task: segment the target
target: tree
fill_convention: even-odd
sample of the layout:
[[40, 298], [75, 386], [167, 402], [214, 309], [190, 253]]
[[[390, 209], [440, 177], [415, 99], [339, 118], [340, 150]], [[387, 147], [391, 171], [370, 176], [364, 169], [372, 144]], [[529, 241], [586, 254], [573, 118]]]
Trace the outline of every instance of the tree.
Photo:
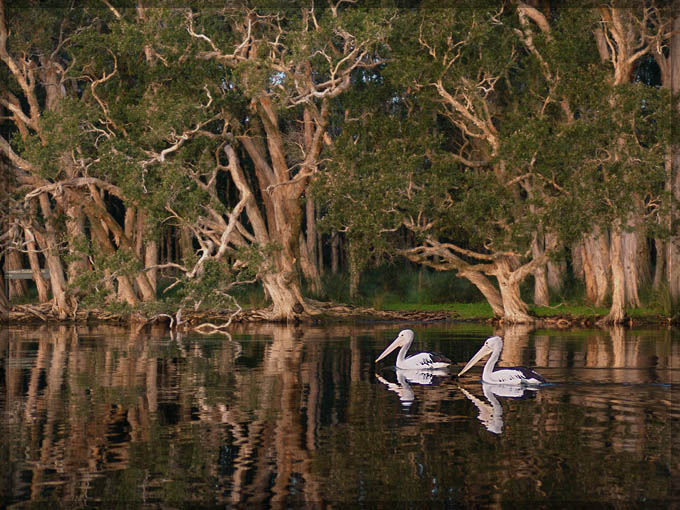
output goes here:
[[[45, 44], [49, 50], [23, 49], [3, 23], [2, 57], [22, 97], [9, 94], [2, 104], [13, 113], [14, 128], [21, 138], [3, 139], [2, 150], [21, 172], [23, 200], [39, 202], [42, 215], [29, 214], [32, 226], [50, 266], [53, 292], [63, 313], [68, 313], [66, 283], [57, 280], [67, 259], [72, 300], [78, 289], [94, 289], [134, 306], [155, 299], [156, 272], [160, 269], [176, 270], [189, 288], [211, 274], [209, 295], [223, 295], [233, 285], [259, 278], [273, 303], [269, 316], [272, 320], [291, 320], [316, 311], [301, 295], [299, 268], [318, 284], [320, 278], [309, 247], [315, 245], [314, 210], [305, 192], [322, 164], [322, 149], [329, 143], [328, 118], [332, 103], [352, 86], [350, 75], [357, 69], [368, 69], [381, 64], [380, 46], [389, 31], [391, 10], [359, 9], [340, 2], [329, 9], [302, 8], [276, 9], [253, 2], [232, 3], [222, 9], [204, 8], [118, 8], [106, 2], [101, 7], [56, 11]], [[156, 237], [171, 225], [183, 232], [185, 253], [197, 245], [198, 251], [180, 261], [157, 264]], [[10, 22], [20, 26], [31, 16], [30, 12], [12, 11]], [[204, 299], [192, 291], [182, 303], [199, 305]], [[56, 219], [63, 213], [67, 218], [66, 228], [58, 232]], [[221, 268], [224, 285], [215, 286], [215, 267]], [[60, 252], [60, 235], [68, 240], [68, 250]], [[307, 213], [307, 241], [301, 225]], [[36, 72], [43, 80], [36, 90]], [[51, 60], [37, 64], [48, 53]], [[44, 229], [34, 227], [44, 219]]]

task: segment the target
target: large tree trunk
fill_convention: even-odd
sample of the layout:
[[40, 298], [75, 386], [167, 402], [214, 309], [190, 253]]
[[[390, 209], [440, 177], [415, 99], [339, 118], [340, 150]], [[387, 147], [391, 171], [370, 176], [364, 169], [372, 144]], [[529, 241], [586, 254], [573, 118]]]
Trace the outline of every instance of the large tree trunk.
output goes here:
[[666, 275], [666, 243], [663, 239], [655, 238], [654, 241], [654, 245], [656, 253], [656, 257], [653, 282], [653, 288], [655, 291], [659, 291], [666, 280], [665, 281]]
[[[667, 221], [671, 232], [671, 236], [666, 246], [666, 270], [668, 278], [669, 290], [675, 314], [680, 308], [680, 232], [677, 227], [680, 223], [680, 207], [676, 204], [680, 204], [680, 144], [671, 144], [671, 158], [666, 177], [666, 187], [670, 194], [671, 203], [676, 207], [671, 207], [671, 211]], [[670, 63], [668, 67], [670, 71], [670, 86], [673, 99], [672, 112], [677, 115], [680, 111], [680, 103], [677, 98], [680, 91], [680, 12], [676, 7], [672, 24], [671, 46], [669, 55]]]
[[305, 241], [303, 233], [301, 231], [299, 245], [300, 243], [300, 266], [303, 275], [311, 293], [318, 296], [322, 291], [321, 281], [317, 266], [311, 261], [307, 244]]
[[585, 237], [581, 251], [587, 298], [590, 303], [596, 306], [602, 306], [608, 295], [609, 289], [608, 281], [609, 279], [609, 249], [607, 237], [596, 228], [593, 233]]
[[[13, 280], [9, 280], [9, 299], [21, 298], [25, 298], [28, 293], [27, 281], [23, 280], [15, 279]], [[20, 253], [15, 250], [11, 249], [7, 253], [6, 268], [9, 270], [19, 270], [23, 269], [22, 259]]]
[[[673, 232], [672, 225], [680, 225], [680, 207], [677, 206], [672, 208], [670, 222], [672, 235], [666, 245], [666, 269], [668, 280], [669, 290], [673, 306], [676, 311], [680, 308], [680, 236], [677, 229]], [[676, 204], [680, 204], [680, 147], [673, 147], [673, 169], [669, 177], [671, 194], [671, 198]]]
[[68, 279], [70, 284], [79, 276], [88, 271], [89, 267], [88, 261], [86, 253], [88, 242], [85, 229], [85, 216], [80, 207], [73, 205], [69, 205], [66, 209], [67, 217], [66, 224], [69, 255], [70, 261], [67, 267]]
[[54, 225], [54, 214], [52, 210], [48, 196], [45, 192], [39, 195], [39, 202], [42, 214], [45, 219], [45, 237], [44, 235], [45, 246], [42, 247], [50, 277], [53, 299], [53, 304], [52, 309], [60, 319], [66, 319], [68, 315], [72, 312], [72, 307], [69, 301], [66, 291], [66, 282], [63, 267], [60, 258], [56, 231]]
[[[558, 295], [561, 294], [563, 289], [566, 273], [566, 262], [562, 254], [557, 260], [549, 259], [546, 266], [547, 270], [548, 288]], [[553, 234], [546, 234], [545, 237], [546, 244], [550, 245], [557, 244], [556, 236]]]
[[46, 303], [50, 301], [49, 292], [49, 282], [43, 277], [38, 256], [38, 248], [35, 241], [35, 237], [31, 231], [25, 228], [24, 235], [25, 233], [26, 244], [28, 251], [28, 256], [37, 290], [40, 303]]
[[[115, 254], [115, 249], [109, 239], [108, 234], [102, 225], [100, 220], [95, 215], [90, 215], [89, 218], [93, 235], [97, 241], [101, 251], [106, 256], [111, 256]], [[118, 285], [117, 291], [118, 299], [125, 302], [134, 307], [138, 305], [139, 301], [133, 286], [129, 278], [125, 275], [118, 275], [116, 278]]]
[[503, 305], [504, 314], [503, 317], [504, 321], [511, 323], [531, 323], [535, 321], [529, 314], [528, 307], [521, 297], [520, 292], [519, 282], [514, 273], [515, 265], [514, 261], [507, 257], [500, 257], [496, 263], [496, 268], [494, 272], [498, 282]]
[[640, 307], [639, 292], [639, 284], [649, 280], [648, 257], [646, 253], [646, 241], [637, 228], [639, 221], [634, 218], [630, 218], [628, 224], [631, 231], [626, 231], [621, 233], [622, 245], [622, 260], [624, 267], [624, 271], [626, 295], [626, 301], [628, 305], [635, 307]]
[[[535, 304], [539, 306], [549, 306], [549, 289], [548, 284], [547, 269], [546, 265], [539, 265], [534, 271], [534, 294], [533, 299]], [[542, 236], [535, 232], [532, 244], [532, 253], [534, 260], [543, 254], [544, 249]]]
[[626, 296], [625, 281], [625, 271], [623, 261], [623, 242], [620, 227], [616, 224], [611, 233], [611, 251], [610, 255], [612, 274], [612, 304], [608, 315], [601, 320], [606, 324], [615, 324], [622, 323], [625, 319]]
[[[158, 268], [154, 268], [158, 263], [158, 244], [156, 240], [150, 240], [146, 239], [146, 214], [140, 208], [137, 213], [137, 222], [135, 238], [137, 255], [144, 263], [145, 273], [155, 297], [157, 291]], [[152, 270], [147, 268], [154, 267]]]

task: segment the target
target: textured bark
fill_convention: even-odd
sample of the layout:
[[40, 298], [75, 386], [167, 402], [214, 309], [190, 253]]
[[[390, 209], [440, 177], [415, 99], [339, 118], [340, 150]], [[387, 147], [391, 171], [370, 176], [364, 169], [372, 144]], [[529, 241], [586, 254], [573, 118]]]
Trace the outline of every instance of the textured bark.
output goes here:
[[71, 313], [73, 308], [68, 298], [66, 291], [66, 282], [63, 267], [60, 258], [56, 230], [54, 226], [54, 215], [46, 192], [39, 195], [39, 202], [42, 214], [45, 219], [45, 246], [42, 247], [46, 262], [46, 265], [49, 270], [53, 299], [53, 310], [60, 319], [65, 319]]
[[299, 260], [302, 273], [312, 294], [319, 295], [322, 290], [321, 281], [317, 266], [313, 263], [309, 256], [308, 247], [302, 232], [300, 234], [300, 256]]
[[581, 251], [586, 290], [586, 296], [589, 302], [596, 306], [602, 306], [607, 298], [609, 291], [609, 246], [607, 237], [596, 228], [593, 233], [585, 237]]
[[[101, 221], [92, 213], [88, 212], [92, 233], [102, 253], [107, 256], [111, 256], [115, 253], [115, 249], [112, 244], [106, 231], [102, 225]], [[124, 275], [118, 275], [116, 279], [118, 283], [117, 289], [118, 299], [126, 302], [132, 306], [137, 306], [139, 303], [136, 293], [128, 277]]]
[[504, 314], [503, 319], [511, 323], [531, 323], [535, 321], [528, 313], [528, 307], [521, 297], [518, 279], [515, 270], [516, 265], [512, 259], [508, 257], [502, 257], [497, 260], [494, 272], [498, 282], [503, 305]]
[[615, 324], [622, 323], [625, 319], [626, 294], [625, 285], [625, 274], [622, 249], [623, 245], [622, 235], [620, 229], [614, 228], [610, 235], [611, 239], [611, 251], [610, 255], [612, 274], [612, 303], [608, 315], [601, 321], [606, 324]]
[[66, 222], [69, 255], [70, 261], [67, 267], [68, 277], [69, 284], [77, 277], [88, 271], [89, 267], [87, 256], [83, 251], [87, 246], [88, 242], [85, 227], [85, 217], [80, 207], [69, 204], [66, 208], [67, 217]]
[[301, 263], [305, 279], [312, 293], [318, 295], [323, 291], [316, 250], [317, 240], [316, 220], [314, 202], [309, 196], [306, 200], [305, 210], [306, 218], [306, 241], [301, 237], [300, 241]]
[[623, 232], [621, 235], [621, 248], [622, 252], [621, 257], [624, 270], [624, 283], [625, 287], [626, 303], [634, 307], [639, 307], [640, 305], [638, 286], [640, 278], [640, 273], [639, 246], [642, 241], [637, 231], [631, 232]]
[[[566, 275], [567, 268], [565, 259], [561, 254], [560, 257], [555, 260], [549, 259], [546, 265], [547, 272], [548, 286], [554, 293], [559, 295], [562, 292]], [[551, 234], [546, 234], [546, 244], [556, 244], [556, 237]]]
[[[546, 265], [539, 265], [534, 271], [534, 294], [533, 299], [535, 304], [539, 306], [549, 306], [549, 293], [547, 269]], [[537, 258], [543, 254], [542, 236], [535, 234], [532, 243], [532, 254], [534, 258]]]
[[157, 291], [158, 268], [153, 267], [158, 264], [158, 244], [156, 240], [152, 239], [146, 239], [146, 216], [143, 210], [139, 209], [137, 213], [137, 223], [135, 237], [137, 256], [144, 261], [145, 273], [155, 295]]
[[659, 291], [664, 283], [666, 282], [666, 241], [655, 237], [654, 243], [656, 254], [656, 262], [654, 270], [653, 287], [654, 291]]
[[49, 282], [43, 277], [38, 255], [38, 248], [35, 241], [32, 232], [25, 231], [26, 246], [27, 246], [29, 262], [32, 270], [33, 276], [36, 286], [40, 303], [46, 303], [50, 300], [49, 291]]
[[[9, 280], [9, 299], [22, 298], [26, 298], [28, 291], [27, 282], [24, 280]], [[20, 253], [15, 250], [9, 250], [7, 257], [6, 266], [8, 270], [19, 270], [23, 269], [22, 259]]]

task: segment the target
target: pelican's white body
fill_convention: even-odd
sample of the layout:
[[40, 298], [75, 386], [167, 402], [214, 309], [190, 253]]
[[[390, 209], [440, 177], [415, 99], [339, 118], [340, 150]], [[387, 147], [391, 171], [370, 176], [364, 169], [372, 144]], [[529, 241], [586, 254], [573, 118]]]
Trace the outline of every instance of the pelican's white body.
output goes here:
[[376, 363], [385, 357], [398, 347], [401, 347], [397, 357], [396, 366], [398, 369], [409, 370], [422, 370], [439, 369], [449, 366], [452, 362], [443, 356], [436, 353], [419, 353], [412, 356], [406, 357], [406, 353], [412, 344], [414, 337], [414, 331], [407, 329], [401, 331], [397, 337], [380, 355], [376, 360]]
[[483, 357], [490, 354], [490, 356], [484, 367], [482, 375], [482, 382], [489, 384], [516, 385], [535, 385], [544, 383], [546, 381], [541, 376], [532, 370], [525, 367], [502, 368], [494, 371], [494, 369], [503, 348], [503, 342], [502, 338], [498, 336], [488, 338], [478, 352], [474, 355], [463, 369], [459, 372], [459, 376], [467, 371]]

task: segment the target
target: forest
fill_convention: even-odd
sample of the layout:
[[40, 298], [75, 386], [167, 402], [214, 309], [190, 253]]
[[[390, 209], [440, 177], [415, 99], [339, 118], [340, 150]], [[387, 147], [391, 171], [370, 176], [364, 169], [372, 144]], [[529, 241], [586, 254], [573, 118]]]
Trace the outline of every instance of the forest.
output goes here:
[[[1, 265], [4, 281], [13, 271], [30, 270], [31, 280], [7, 279], [0, 292], [0, 311], [5, 316], [15, 301], [48, 304], [52, 317], [67, 320], [84, 308], [180, 318], [182, 310], [242, 310], [246, 289], [260, 289], [268, 321], [313, 320], [339, 284], [349, 301], [358, 299], [362, 281], [379, 273], [388, 280], [410, 270], [463, 281], [466, 294], [487, 302], [495, 317], [510, 323], [533, 323], [530, 305], [553, 306], [576, 288], [583, 303], [609, 309], [602, 323], [624, 323], [628, 310], [654, 299], [668, 318], [678, 320], [680, 299], [680, 236], [679, 232], [680, 166], [677, 132], [672, 129], [680, 86], [680, 12], [666, 1], [598, 2], [575, 8], [563, 0], [452, 1], [444, 8], [432, 0], [409, 4], [340, 0], [275, 3], [263, 0], [200, 2], [85, 0], [45, 6], [44, 1], [0, 2], [0, 69]], [[448, 302], [464, 299], [452, 292]]]

